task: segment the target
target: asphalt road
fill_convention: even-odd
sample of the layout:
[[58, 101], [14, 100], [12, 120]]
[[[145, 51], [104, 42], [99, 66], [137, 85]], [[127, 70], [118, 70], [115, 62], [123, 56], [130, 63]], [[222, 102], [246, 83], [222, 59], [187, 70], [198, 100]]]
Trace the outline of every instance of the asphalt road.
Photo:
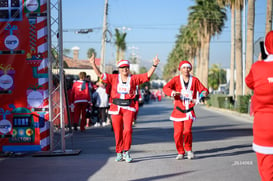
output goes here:
[[242, 115], [231, 112], [221, 111], [201, 105], [196, 106], [197, 119], [193, 125], [193, 148], [196, 158], [192, 160], [175, 160], [177, 154], [173, 138], [173, 126], [169, 118], [173, 106], [170, 100], [166, 99], [161, 102], [154, 102], [150, 104], [146, 104], [140, 108], [137, 124], [133, 129], [133, 142], [131, 150], [131, 155], [134, 159], [132, 163], [120, 162], [115, 162], [115, 143], [113, 133], [109, 127], [87, 129], [85, 133], [77, 132], [66, 139], [66, 145], [67, 151], [81, 150], [80, 155], [37, 157], [30, 153], [11, 157], [0, 157], [0, 181], [17, 181], [21, 180], [36, 181], [102, 181], [106, 180], [117, 181], [150, 181], [158, 180], [179, 181], [183, 180], [190, 181], [256, 181], [260, 180], [257, 169], [257, 165], [255, 153], [251, 150], [252, 136], [252, 118], [246, 115]]

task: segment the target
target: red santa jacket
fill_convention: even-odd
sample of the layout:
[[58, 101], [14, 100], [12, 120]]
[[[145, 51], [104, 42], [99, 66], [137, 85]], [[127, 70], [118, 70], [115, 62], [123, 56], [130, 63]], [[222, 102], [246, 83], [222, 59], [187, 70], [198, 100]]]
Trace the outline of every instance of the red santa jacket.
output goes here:
[[[206, 91], [208, 94], [208, 89], [204, 87], [202, 83], [200, 82], [198, 78], [191, 76], [190, 76], [188, 85], [187, 90], [183, 84], [182, 86], [183, 80], [182, 75], [178, 75], [180, 76], [176, 76], [167, 83], [163, 88], [163, 92], [168, 96], [172, 96], [173, 92], [184, 92], [183, 94], [189, 93], [192, 100], [199, 98], [197, 97], [202, 91]], [[188, 101], [182, 100], [180, 96], [175, 96], [174, 99], [174, 108], [170, 117], [170, 120], [175, 121], [184, 121], [190, 119], [195, 119], [195, 115], [194, 110], [192, 108], [196, 105], [194, 101]], [[192, 109], [190, 112], [186, 113], [183, 113], [176, 108], [177, 107], [178, 107], [182, 110], [189, 110]]]
[[253, 150], [260, 153], [265, 154], [273, 154], [273, 119], [272, 121], [273, 113], [273, 59], [273, 55], [270, 55], [268, 59], [264, 61], [258, 61], [253, 64], [249, 73], [245, 79], [246, 84], [250, 89], [255, 90], [251, 100], [253, 110], [254, 114], [253, 133], [254, 138], [253, 141]]
[[250, 89], [254, 90], [254, 94], [252, 97], [252, 103], [254, 114], [259, 111], [262, 112], [268, 112], [273, 113], [273, 65], [273, 61], [266, 62], [264, 61], [258, 61], [253, 64], [249, 73], [245, 79], [246, 84]]
[[[134, 99], [136, 94], [135, 95], [136, 90], [136, 86], [145, 82], [149, 81], [148, 74], [146, 73], [142, 74], [138, 74], [132, 75], [129, 76], [126, 84], [129, 89], [128, 93], [121, 94], [118, 90], [119, 85], [122, 84], [119, 74], [110, 74], [104, 73], [103, 75], [102, 73], [101, 79], [107, 84], [111, 84], [111, 90], [110, 95], [111, 99]], [[134, 112], [136, 111], [135, 107], [135, 103], [136, 102], [132, 101], [131, 105], [127, 106], [119, 106], [112, 103], [111, 103], [109, 111], [109, 114], [119, 114], [120, 107], [121, 108], [126, 109]]]
[[[90, 87], [87, 82], [80, 80], [78, 80], [73, 83], [72, 91], [72, 95], [71, 99], [72, 103], [89, 102], [91, 102], [91, 100], [89, 88]], [[85, 84], [85, 89], [82, 90], [82, 84], [85, 82], [86, 86]]]

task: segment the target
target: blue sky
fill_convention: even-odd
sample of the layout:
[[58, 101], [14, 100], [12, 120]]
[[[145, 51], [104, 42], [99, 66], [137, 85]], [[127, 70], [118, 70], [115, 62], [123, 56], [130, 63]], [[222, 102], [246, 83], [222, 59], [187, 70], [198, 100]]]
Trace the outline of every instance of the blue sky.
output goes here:
[[[107, 43], [105, 55], [105, 62], [114, 64], [115, 54], [114, 38], [115, 28], [125, 27], [127, 34], [126, 40], [127, 44], [127, 60], [132, 52], [137, 54], [142, 65], [150, 65], [154, 56], [158, 55], [161, 61], [162, 69], [167, 60], [168, 56], [175, 44], [177, 34], [181, 25], [186, 25], [189, 12], [188, 7], [194, 5], [194, 0], [108, 0], [109, 7], [108, 14], [108, 28], [112, 35], [111, 43]], [[70, 49], [75, 46], [80, 47], [80, 59], [87, 59], [87, 48], [95, 48], [98, 57], [100, 56], [104, 5], [104, 0], [65, 0], [63, 3], [63, 29], [68, 31], [63, 33], [64, 39], [64, 48]], [[227, 20], [222, 33], [212, 38], [210, 52], [210, 64], [218, 63], [225, 68], [229, 68], [230, 56], [230, 11], [227, 9]], [[256, 0], [255, 35], [255, 40], [260, 37], [264, 37], [265, 28], [266, 6], [266, 0]], [[75, 34], [74, 30], [83, 28], [94, 28], [94, 32], [87, 34]]]

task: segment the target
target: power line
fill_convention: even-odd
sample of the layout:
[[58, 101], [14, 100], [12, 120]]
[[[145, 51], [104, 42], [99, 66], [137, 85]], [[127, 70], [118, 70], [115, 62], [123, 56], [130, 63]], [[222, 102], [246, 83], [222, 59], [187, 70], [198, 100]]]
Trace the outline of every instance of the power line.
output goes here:
[[[170, 43], [174, 44], [176, 42], [168, 41], [129, 41], [126, 43], [131, 44], [170, 44]], [[76, 43], [91, 44], [97, 44], [102, 42], [99, 41], [62, 41], [65, 43]], [[229, 39], [228, 41], [212, 41], [209, 43], [230, 43]]]

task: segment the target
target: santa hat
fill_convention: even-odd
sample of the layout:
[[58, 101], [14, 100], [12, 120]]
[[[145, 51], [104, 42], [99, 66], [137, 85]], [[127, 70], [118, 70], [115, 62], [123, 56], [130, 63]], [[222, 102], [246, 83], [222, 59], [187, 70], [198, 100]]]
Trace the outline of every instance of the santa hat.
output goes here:
[[130, 65], [129, 61], [127, 60], [121, 60], [117, 63], [117, 67], [121, 68], [124, 67], [129, 67]]
[[269, 31], [271, 32], [268, 32], [265, 38], [265, 44], [264, 42], [265, 48], [265, 50], [268, 55], [271, 54], [273, 54], [273, 31]]
[[183, 67], [190, 67], [188, 68], [192, 69], [192, 66], [190, 62], [185, 60], [184, 60], [179, 63], [179, 67], [178, 70], [181, 71], [179, 70]]

